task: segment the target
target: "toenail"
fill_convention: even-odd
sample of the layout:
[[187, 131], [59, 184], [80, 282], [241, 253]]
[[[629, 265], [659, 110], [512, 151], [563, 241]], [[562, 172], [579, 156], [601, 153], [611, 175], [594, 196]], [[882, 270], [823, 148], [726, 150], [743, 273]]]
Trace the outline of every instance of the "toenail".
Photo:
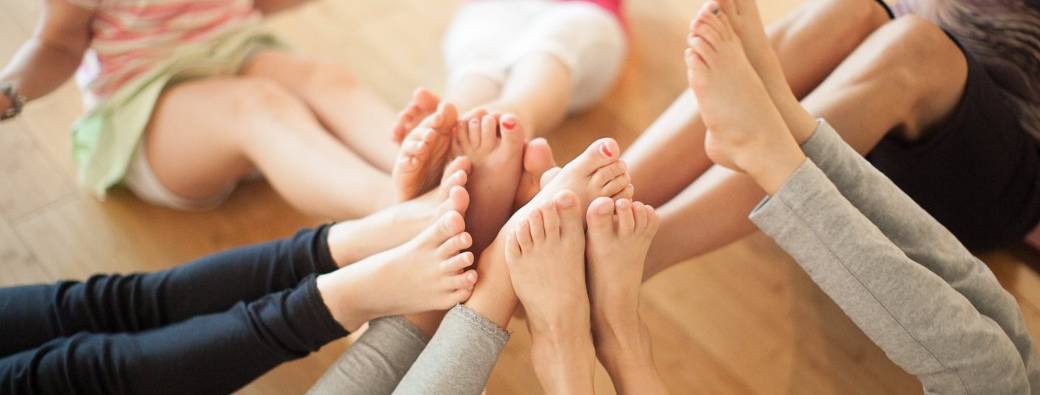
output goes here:
[[512, 129], [516, 127], [516, 122], [514, 119], [510, 118], [502, 121], [503, 126], [508, 129]]
[[609, 157], [613, 157], [615, 155], [614, 154], [610, 149], [607, 143], [603, 142], [602, 144], [601, 142], [601, 151], [605, 156]]
[[712, 12], [713, 15], [718, 15], [720, 11], [720, 9], [718, 5], [714, 5], [711, 12]]
[[623, 209], [628, 207], [629, 205], [629, 201], [625, 199], [622, 199], [618, 201], [617, 204], [618, 207]]
[[603, 215], [608, 214], [612, 211], [610, 206], [606, 204], [601, 204], [603, 205], [600, 205], [597, 211], [598, 213]]

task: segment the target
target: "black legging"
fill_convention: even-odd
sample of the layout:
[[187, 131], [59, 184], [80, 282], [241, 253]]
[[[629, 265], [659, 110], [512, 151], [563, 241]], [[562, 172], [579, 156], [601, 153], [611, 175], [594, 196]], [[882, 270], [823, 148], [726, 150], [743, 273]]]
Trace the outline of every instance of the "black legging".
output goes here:
[[316, 275], [337, 269], [328, 249], [327, 226], [298, 232], [293, 238], [225, 251], [170, 270], [148, 274], [93, 276], [85, 282], [60, 282], [50, 285], [23, 286], [0, 289], [0, 393], [36, 394], [41, 393], [227, 393], [238, 389], [283, 362], [303, 357], [329, 342], [347, 334], [326, 309], [316, 287]]

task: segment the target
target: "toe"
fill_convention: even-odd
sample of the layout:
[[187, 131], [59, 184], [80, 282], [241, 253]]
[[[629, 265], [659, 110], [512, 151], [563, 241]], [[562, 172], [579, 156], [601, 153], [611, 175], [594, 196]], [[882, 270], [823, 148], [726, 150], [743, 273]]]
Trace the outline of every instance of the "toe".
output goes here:
[[583, 237], [583, 231], [582, 208], [576, 193], [569, 190], [565, 190], [558, 193], [554, 198], [555, 208], [559, 216], [560, 228], [560, 233], [564, 238], [573, 237]]
[[435, 111], [440, 103], [440, 99], [433, 93], [424, 87], [419, 87], [413, 92], [412, 99], [413, 105], [422, 112], [427, 113]]
[[438, 256], [447, 257], [453, 256], [466, 249], [472, 246], [473, 241], [471, 235], [467, 232], [463, 232], [449, 239], [438, 248]]
[[648, 224], [648, 215], [647, 206], [640, 202], [634, 201], [632, 202], [634, 217], [634, 232], [639, 233], [645, 230]]
[[660, 222], [659, 217], [655, 209], [651, 206], [647, 205], [648, 226], [647, 227], [647, 236], [652, 237], [658, 231]]
[[553, 167], [543, 173], [540, 180], [540, 184], [542, 188], [543, 188], [551, 182], [563, 169], [559, 167]]
[[472, 163], [467, 156], [459, 156], [454, 159], [445, 167], [444, 176], [442, 181], [442, 185], [448, 185], [452, 186], [459, 185], [465, 185], [468, 180], [469, 173], [472, 171]]
[[477, 281], [477, 272], [474, 270], [467, 270], [467, 271], [449, 278], [449, 289], [472, 289]]
[[599, 235], [607, 235], [612, 231], [613, 225], [613, 215], [615, 208], [615, 204], [613, 199], [605, 197], [598, 197], [590, 205], [586, 215], [588, 224], [588, 229], [590, 237], [595, 237]]
[[437, 222], [428, 228], [419, 238], [424, 241], [429, 245], [434, 248], [438, 247], [448, 239], [464, 231], [465, 226], [465, 222], [461, 213], [455, 211], [451, 211], [442, 215]]
[[529, 214], [528, 219], [530, 226], [530, 232], [532, 240], [536, 243], [544, 242], [545, 238], [545, 233], [544, 222], [541, 213], [541, 209], [537, 210], [534, 210]]
[[584, 176], [591, 174], [601, 167], [617, 161], [620, 153], [620, 149], [616, 141], [611, 138], [603, 138], [593, 143], [580, 155], [566, 166], [570, 170], [575, 171]]
[[633, 184], [628, 184], [619, 192], [610, 197], [615, 200], [624, 198], [631, 199], [634, 197], [634, 192], [635, 188]]
[[534, 245], [534, 241], [531, 234], [531, 224], [528, 219], [524, 219], [519, 223], [514, 231], [515, 237], [522, 252], [527, 253], [531, 252]]
[[560, 217], [555, 204], [550, 202], [541, 206], [539, 210], [543, 221], [544, 233], [547, 240], [552, 240], [559, 239], [560, 235]]
[[634, 231], [635, 221], [633, 209], [631, 200], [626, 199], [621, 199], [616, 202], [615, 212], [618, 217], [618, 231], [619, 235], [624, 236], [630, 234]]
[[590, 185], [594, 188], [602, 188], [613, 180], [627, 173], [627, 164], [622, 161], [618, 161], [597, 169], [592, 175], [590, 179]]
[[[524, 153], [523, 166], [525, 171], [535, 175], [539, 179], [548, 170], [554, 167], [555, 165], [551, 148], [547, 141], [543, 138], [537, 138], [527, 143]], [[503, 125], [503, 129], [511, 129], [507, 126]], [[505, 119], [502, 124], [506, 124]]]
[[600, 189], [599, 196], [613, 196], [622, 192], [632, 183], [629, 175], [626, 173], [615, 178], [608, 182]]
[[469, 147], [472, 149], [478, 149], [482, 144], [481, 134], [481, 130], [480, 126], [482, 117], [475, 117], [468, 120], [467, 125], [469, 141]]
[[480, 121], [480, 148], [489, 150], [495, 148], [500, 140], [498, 136], [498, 117], [494, 115], [485, 115]]
[[[502, 138], [502, 143], [508, 148], [512, 150], [517, 150], [524, 145], [525, 139], [525, 134], [517, 117], [511, 114], [503, 115], [499, 121]], [[548, 147], [547, 143], [544, 147]]]
[[473, 252], [465, 252], [456, 254], [450, 258], [441, 262], [441, 269], [443, 273], [452, 274], [460, 273], [464, 269], [472, 265], [474, 261], [474, 257]]
[[521, 246], [519, 240], [517, 236], [518, 231], [514, 231], [512, 232], [507, 232], [505, 244], [505, 250], [506, 254], [507, 262], [511, 262], [521, 257], [522, 251]]
[[[467, 190], [461, 186], [454, 186], [449, 190], [447, 199], [442, 203], [438, 209], [438, 213], [442, 214], [450, 212], [456, 212], [462, 214], [466, 212], [470, 203], [470, 198]], [[463, 175], [466, 173], [458, 173]]]

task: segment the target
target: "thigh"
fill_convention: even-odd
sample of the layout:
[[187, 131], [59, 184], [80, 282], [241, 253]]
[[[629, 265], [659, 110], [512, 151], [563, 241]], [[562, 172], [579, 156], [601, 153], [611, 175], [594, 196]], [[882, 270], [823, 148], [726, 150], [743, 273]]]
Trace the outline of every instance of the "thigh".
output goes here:
[[265, 87], [257, 87], [255, 82], [233, 77], [196, 80], [180, 83], [170, 87], [160, 96], [146, 130], [144, 148], [147, 153], [148, 163], [158, 180], [164, 187], [180, 197], [191, 199], [206, 199], [225, 192], [241, 178], [255, 169], [246, 156], [241, 145], [242, 135], [250, 122], [246, 109], [251, 101], [257, 100], [256, 95], [263, 96]]

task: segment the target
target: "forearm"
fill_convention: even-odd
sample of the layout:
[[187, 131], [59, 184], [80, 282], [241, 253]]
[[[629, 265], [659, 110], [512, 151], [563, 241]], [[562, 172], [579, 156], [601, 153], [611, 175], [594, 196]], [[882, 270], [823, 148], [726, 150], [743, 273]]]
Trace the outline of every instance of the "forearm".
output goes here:
[[782, 188], [752, 213], [751, 219], [797, 261], [828, 296], [897, 364], [920, 379], [928, 393], [1024, 393], [1029, 387], [1023, 362], [1006, 333], [988, 317], [980, 314], [971, 303], [941, 278], [912, 260], [881, 233], [878, 228], [844, 198], [822, 172], [807, 160]]
[[[77, 48], [68, 45], [49, 41], [45, 38], [38, 36], [32, 38], [21, 47], [12, 60], [0, 73], [0, 82], [8, 82], [13, 83], [17, 91], [29, 100], [41, 97], [55, 90], [72, 77], [81, 62], [83, 51]], [[6, 99], [0, 99], [0, 109], [5, 108], [11, 104]]]

